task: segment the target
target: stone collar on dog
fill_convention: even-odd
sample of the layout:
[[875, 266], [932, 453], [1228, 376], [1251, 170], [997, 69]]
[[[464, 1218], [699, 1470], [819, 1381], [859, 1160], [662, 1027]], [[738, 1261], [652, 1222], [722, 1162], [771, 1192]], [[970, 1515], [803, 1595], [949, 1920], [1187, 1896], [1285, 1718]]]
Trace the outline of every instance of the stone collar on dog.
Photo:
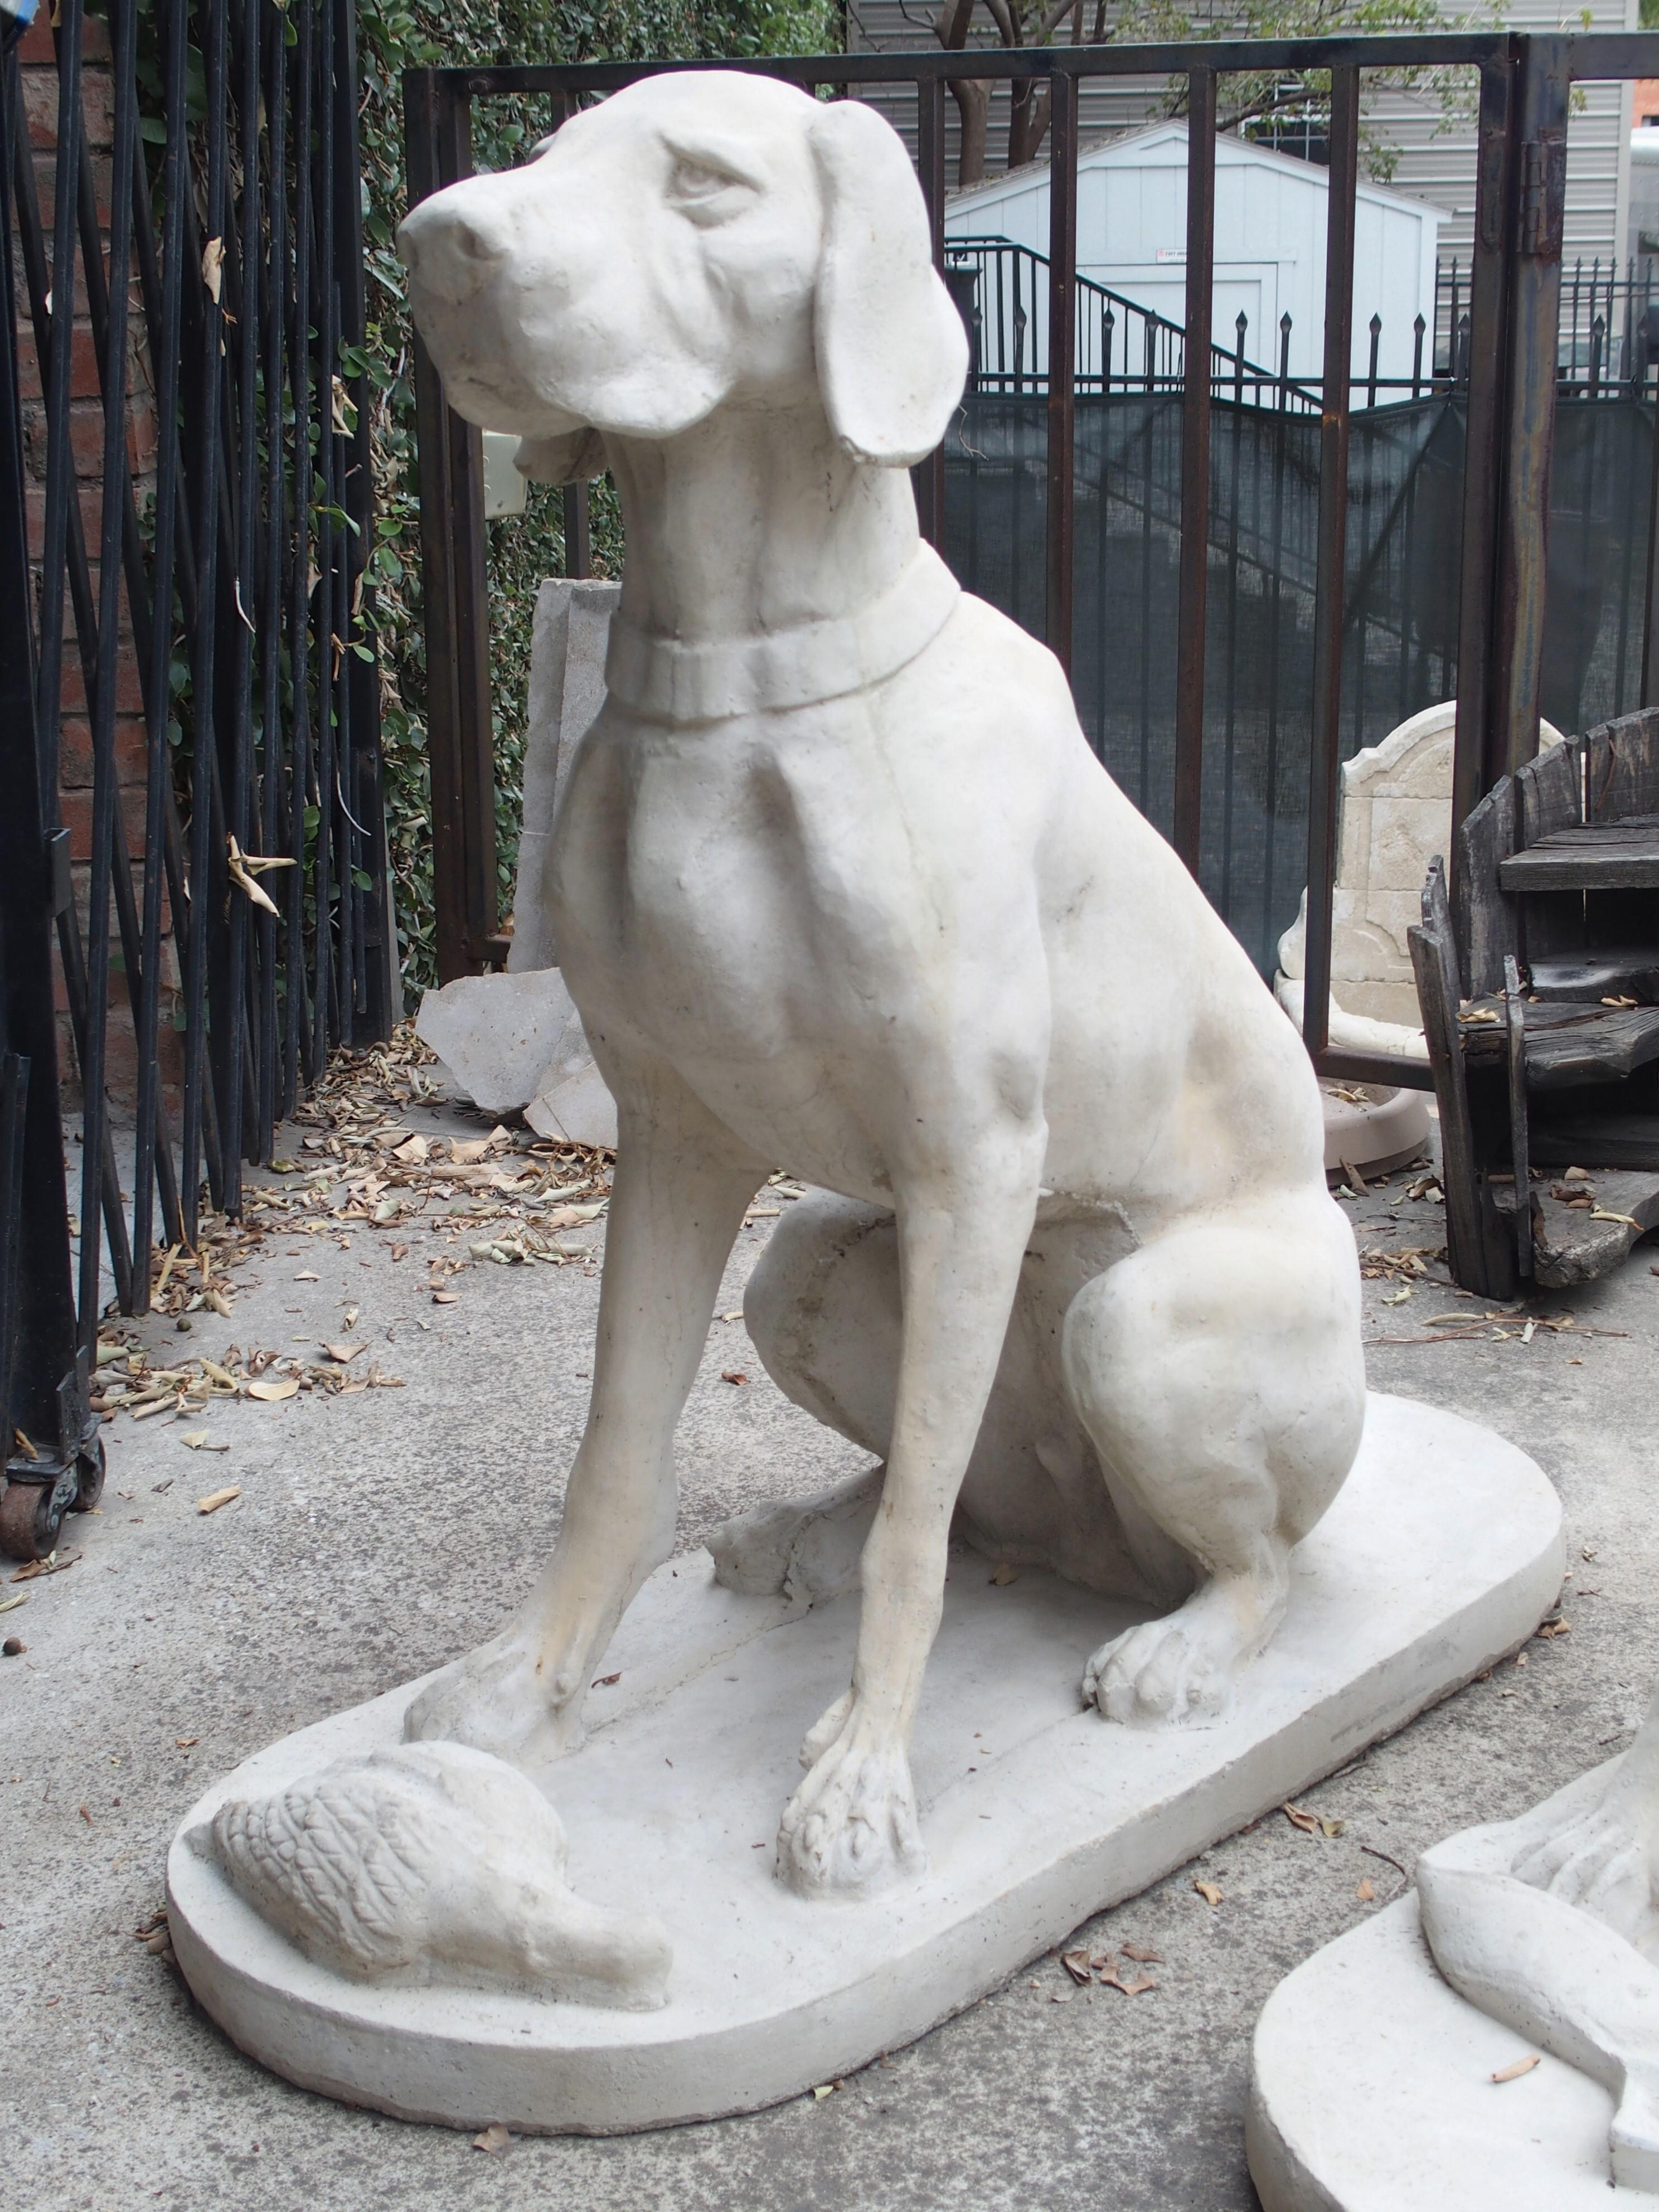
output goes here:
[[618, 702], [645, 720], [684, 724], [706, 723], [762, 711], [801, 708], [868, 688], [896, 673], [921, 653], [943, 629], [961, 593], [957, 580], [933, 550], [923, 544], [888, 592], [852, 616], [805, 623], [754, 638], [689, 644], [646, 631], [619, 613], [612, 619], [606, 665], [606, 687]]

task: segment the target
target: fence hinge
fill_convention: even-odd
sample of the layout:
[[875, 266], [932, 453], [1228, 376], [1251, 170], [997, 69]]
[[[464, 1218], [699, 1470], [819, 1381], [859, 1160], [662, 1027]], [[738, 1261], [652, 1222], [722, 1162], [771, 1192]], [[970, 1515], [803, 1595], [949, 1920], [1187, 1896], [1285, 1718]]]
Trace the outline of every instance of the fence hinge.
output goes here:
[[1566, 154], [1565, 132], [1549, 131], [1522, 144], [1518, 251], [1525, 256], [1548, 258], [1560, 255], [1563, 240]]

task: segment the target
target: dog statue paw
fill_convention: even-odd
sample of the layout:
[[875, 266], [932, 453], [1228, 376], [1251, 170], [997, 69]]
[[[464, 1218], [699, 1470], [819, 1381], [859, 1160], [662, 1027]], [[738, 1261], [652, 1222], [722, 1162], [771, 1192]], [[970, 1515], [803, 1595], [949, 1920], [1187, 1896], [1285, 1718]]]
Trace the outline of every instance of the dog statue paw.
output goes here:
[[565, 1754], [581, 1741], [579, 1697], [560, 1697], [545, 1666], [541, 1638], [518, 1623], [442, 1670], [411, 1702], [404, 1719], [404, 1739], [408, 1742], [441, 1741], [463, 1745], [503, 1759], [540, 1762]]
[[811, 1769], [783, 1813], [775, 1860], [780, 1880], [803, 1896], [872, 1894], [902, 1879], [921, 1875], [926, 1866], [911, 1778], [902, 1742], [868, 1719], [853, 1692], [848, 1692], [832, 1707], [807, 1738], [801, 1757]]

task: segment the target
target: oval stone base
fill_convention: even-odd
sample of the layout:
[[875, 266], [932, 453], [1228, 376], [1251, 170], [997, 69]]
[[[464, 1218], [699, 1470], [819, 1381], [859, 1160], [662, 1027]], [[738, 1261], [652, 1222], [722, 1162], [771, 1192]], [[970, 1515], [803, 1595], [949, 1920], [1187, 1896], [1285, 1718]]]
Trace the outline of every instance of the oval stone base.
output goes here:
[[[1655, 2203], [1646, 2192], [1612, 2188], [1608, 2140], [1613, 2100], [1599, 2085], [1468, 2003], [1441, 1977], [1422, 1934], [1415, 1892], [1320, 1950], [1274, 1990], [1256, 2027], [1246, 2134], [1249, 2170], [1267, 2212], [1588, 2212]], [[1539, 2063], [1516, 2079], [1496, 2084], [1492, 2076], [1534, 2054]]]
[[634, 1602], [589, 1700], [589, 1739], [562, 1763], [533, 1773], [567, 1825], [572, 1887], [594, 1902], [656, 1914], [675, 1948], [666, 2008], [641, 2014], [447, 1988], [380, 1988], [349, 1982], [313, 1965], [262, 1923], [185, 1839], [228, 1796], [249, 1796], [397, 1740], [416, 1683], [300, 1732], [252, 1758], [207, 1793], [182, 1823], [167, 1861], [172, 1941], [202, 2005], [243, 2050], [300, 2085], [409, 2118], [536, 2131], [619, 2132], [756, 2109], [856, 2069], [971, 2003], [1100, 1909], [1127, 1898], [1388, 1735], [1527, 1638], [1558, 1594], [1563, 1564], [1559, 1503], [1537, 1466], [1491, 1431], [1416, 1402], [1372, 1395], [1358, 1462], [1330, 1513], [1296, 1553], [1289, 1614], [1265, 1655], [1243, 1674], [1231, 1713], [1212, 1727], [1130, 1730], [1079, 1707], [1079, 1682], [1092, 1650], [1138, 1614], [1034, 1570], [994, 1583], [986, 1559], [956, 1549], [915, 1733], [914, 1770], [929, 1870], [917, 1881], [857, 1902], [805, 1901], [774, 1880], [773, 1843], [805, 1732], [847, 1685], [857, 1619], [856, 1594], [808, 1609], [720, 1589], [702, 1551], [659, 1569]]

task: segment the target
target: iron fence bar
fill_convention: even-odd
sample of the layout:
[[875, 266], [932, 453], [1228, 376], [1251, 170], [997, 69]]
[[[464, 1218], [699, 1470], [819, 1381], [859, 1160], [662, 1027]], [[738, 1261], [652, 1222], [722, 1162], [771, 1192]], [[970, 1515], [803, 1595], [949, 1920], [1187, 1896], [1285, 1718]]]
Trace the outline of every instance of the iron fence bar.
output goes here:
[[[295, 236], [289, 356], [295, 509], [289, 641], [294, 717], [289, 753], [289, 850], [298, 856], [306, 850], [306, 817], [312, 783], [311, 647], [313, 474], [311, 450], [313, 420], [309, 331], [313, 242], [311, 149], [313, 111], [314, 9], [302, 9], [291, 70], [294, 104]], [[301, 1080], [313, 1082], [319, 1072], [305, 941], [303, 883], [298, 868], [289, 888], [289, 956], [285, 1085], [295, 1093]], [[318, 913], [317, 927], [326, 926]]]
[[[15, 1073], [10, 1091], [20, 1125], [23, 1167], [10, 1214], [19, 1272], [1, 1362], [9, 1359], [8, 1395], [0, 1407], [0, 1466], [9, 1473], [15, 1431], [36, 1439], [55, 1436], [59, 1387], [75, 1364], [76, 1335], [64, 1152], [58, 1115], [57, 1025], [52, 1000], [51, 939], [55, 900], [49, 831], [57, 825], [43, 781], [37, 706], [39, 669], [36, 635], [27, 616], [34, 599], [28, 555], [26, 490], [15, 323], [9, 313], [0, 334], [0, 603], [13, 611], [0, 626], [0, 765], [5, 778], [6, 803], [0, 805], [0, 1047], [28, 1070], [26, 1087]], [[11, 208], [15, 172], [30, 160], [15, 50], [5, 56], [0, 126], [0, 295], [9, 302], [16, 297]]]
[[1645, 708], [1659, 704], [1659, 404], [1656, 404], [1649, 501], [1644, 595], [1645, 620], [1641, 662], [1640, 702]]
[[[47, 459], [35, 716], [43, 827], [49, 834], [61, 827], [60, 735], [65, 591], [85, 579], [82, 524], [70, 437], [72, 317], [52, 318], [47, 403]], [[54, 180], [53, 286], [66, 285], [73, 299], [84, 127], [81, 107], [81, 61], [83, 21], [78, 0], [73, 0], [56, 27], [59, 139]], [[64, 992], [84, 1090], [91, 1013], [85, 945], [77, 925], [64, 846], [64, 878], [54, 884], [52, 895]], [[82, 1225], [95, 1248], [100, 1209], [118, 1279], [125, 1279], [128, 1263], [126, 1233], [112, 1146], [106, 1127], [102, 1140], [84, 1148]], [[77, 636], [82, 646], [83, 678], [89, 708], [96, 682], [89, 589], [77, 611]]]
[[[213, 866], [214, 789], [218, 724], [215, 696], [221, 546], [220, 478], [222, 411], [222, 261], [226, 194], [226, 103], [223, 0], [204, 0], [202, 40], [205, 93], [206, 173], [204, 216], [203, 281], [198, 303], [200, 348], [197, 395], [206, 434], [197, 471], [197, 617], [191, 672], [192, 737], [188, 906], [184, 965], [187, 995], [181, 1177], [187, 1239], [193, 1246], [199, 1236], [204, 1090], [211, 1079], [205, 1030], [209, 1016], [208, 919], [216, 887]], [[221, 258], [215, 266], [217, 283], [208, 280], [209, 255], [215, 251]], [[234, 1146], [239, 1132], [229, 1129], [224, 1151]]]
[[1185, 339], [1182, 373], [1181, 538], [1176, 696], [1174, 814], [1171, 842], [1194, 877], [1199, 872], [1201, 825], [1210, 483], [1215, 150], [1217, 87], [1215, 69], [1199, 65], [1188, 73]]
[[1486, 764], [1497, 693], [1496, 630], [1498, 514], [1503, 477], [1510, 275], [1517, 187], [1515, 126], [1519, 96], [1517, 58], [1511, 54], [1483, 68], [1480, 79], [1461, 549], [1451, 848], [1447, 856], [1453, 896], [1456, 896], [1456, 830], [1486, 788]]
[[[122, 579], [123, 519], [127, 486], [128, 309], [130, 295], [136, 107], [134, 81], [137, 0], [111, 0], [114, 113], [110, 206], [106, 326], [100, 374], [103, 428], [96, 646], [98, 688], [88, 698], [94, 775], [88, 902], [88, 1025], [82, 1066], [83, 1185], [79, 1292], [80, 1340], [89, 1354], [96, 1351], [102, 1258], [96, 1228], [109, 1124], [106, 1087], [110, 908], [118, 788], [115, 750], [116, 684]], [[112, 1237], [112, 1258], [122, 1305], [131, 1305], [131, 1259]], [[125, 1229], [117, 1184], [117, 1213]]]
[[[245, 854], [253, 849], [249, 813], [255, 777], [252, 726], [254, 653], [256, 645], [254, 572], [257, 512], [260, 244], [259, 52], [256, 12], [260, 0], [244, 0], [240, 11], [240, 84], [236, 102], [241, 177], [240, 231], [237, 253], [236, 356], [234, 386], [235, 533], [232, 585], [233, 695], [224, 802], [228, 832]], [[241, 1202], [241, 1158], [250, 1141], [244, 1080], [244, 1048], [247, 1035], [246, 973], [248, 959], [249, 901], [239, 887], [230, 890], [224, 934], [228, 975], [224, 998], [223, 1122], [231, 1137], [222, 1168], [225, 1209], [238, 1213]]]
[[[1510, 33], [1454, 32], [1275, 40], [1228, 40], [1007, 48], [939, 49], [764, 58], [724, 64], [696, 60], [480, 66], [463, 64], [408, 72], [480, 97], [565, 92], [608, 93], [647, 78], [696, 70], [740, 68], [805, 86], [878, 84], [921, 81], [1047, 79], [1063, 73], [1075, 77], [1167, 77], [1204, 68], [1218, 74], [1267, 72], [1287, 75], [1340, 66], [1389, 69], [1475, 66], [1503, 56]], [[1579, 75], [1641, 75], [1600, 52], [1608, 34], [1589, 34], [1573, 42], [1585, 50]]]
[[[459, 532], [464, 499], [471, 489], [462, 456], [469, 429], [447, 407], [436, 370], [417, 334], [412, 343], [421, 473], [421, 540], [428, 673], [428, 730], [431, 784], [437, 970], [441, 982], [474, 970], [473, 939], [485, 859], [493, 886], [493, 788], [489, 823], [479, 823], [468, 802], [468, 779], [477, 781], [476, 750], [468, 743], [479, 726], [464, 702], [479, 679], [475, 663], [482, 574], [473, 557], [475, 532]], [[410, 207], [471, 169], [465, 92], [455, 85], [442, 89], [436, 71], [407, 71], [404, 79], [409, 197]]]
[[[150, 1291], [149, 1258], [153, 1234], [151, 1175], [157, 1169], [164, 1175], [164, 1224], [170, 1241], [181, 1242], [184, 1224], [176, 1187], [170, 1133], [162, 1114], [159, 1062], [161, 941], [161, 930], [164, 847], [175, 860], [171, 889], [175, 927], [184, 916], [179, 901], [169, 734], [173, 601], [179, 512], [178, 418], [180, 373], [181, 263], [185, 162], [185, 98], [188, 24], [183, 0], [173, 0], [164, 17], [166, 145], [162, 170], [163, 264], [159, 271], [143, 270], [147, 209], [138, 193], [141, 268], [155, 359], [157, 434], [155, 507], [149, 641], [144, 696], [146, 731], [145, 857], [142, 931], [142, 994], [137, 1014], [137, 1150], [133, 1190], [134, 1310], [149, 1311]], [[135, 149], [143, 182], [141, 147]]]
[[[945, 256], [945, 84], [936, 80], [917, 84], [918, 173], [927, 214], [932, 257], [935, 270], [943, 270]], [[915, 471], [920, 528], [925, 541], [937, 548], [943, 536], [945, 483], [943, 441]]]
[[[37, 360], [46, 366], [47, 386], [54, 371], [52, 271], [47, 261], [32, 164], [25, 153], [16, 167], [15, 216]], [[74, 616], [82, 683], [89, 714], [94, 714], [100, 687], [98, 622], [80, 501], [70, 500], [64, 516], [65, 579]], [[101, 360], [107, 345], [106, 302], [103, 288], [102, 252], [83, 159], [76, 206], [83, 249], [80, 275], [96, 352]], [[143, 988], [143, 955], [125, 836], [118, 811], [114, 828], [119, 864], [113, 872], [113, 887], [127, 969], [129, 997], [136, 1018]], [[88, 996], [84, 947], [67, 903], [57, 914], [66, 996], [78, 1056], [86, 1049]], [[112, 1144], [106, 1146], [102, 1206], [117, 1271], [118, 1292], [125, 1306], [137, 1279], [128, 1267], [125, 1224], [118, 1221], [120, 1203], [118, 1173]], [[153, 1140], [159, 1125], [164, 1135], [155, 1162], [167, 1218], [176, 1220], [179, 1203], [172, 1158], [165, 1141], [165, 1121], [140, 1125]], [[137, 534], [130, 479], [122, 489], [124, 539]], [[20, 148], [26, 143], [16, 105], [12, 110]], [[94, 242], [91, 261], [84, 256], [88, 234]], [[132, 600], [131, 558], [128, 561], [129, 599]], [[143, 624], [142, 595], [135, 631]]]
[[1047, 642], [1069, 678], [1073, 663], [1073, 613], [1075, 489], [1076, 223], [1077, 86], [1075, 78], [1060, 72], [1051, 79], [1048, 276], [1045, 635]]
[[1568, 112], [1575, 41], [1553, 34], [1530, 36], [1522, 50], [1517, 127], [1518, 160], [1506, 371], [1507, 432], [1498, 528], [1493, 701], [1487, 725], [1484, 788], [1523, 765], [1536, 751], [1545, 608], [1548, 483], [1554, 420]]
[[[260, 850], [266, 856], [278, 854], [284, 781], [283, 719], [280, 711], [284, 550], [287, 514], [283, 398], [287, 370], [284, 342], [288, 252], [287, 76], [284, 13], [273, 7], [264, 11], [269, 50], [262, 69], [262, 95], [268, 120], [269, 221], [264, 264], [264, 535], [260, 592], [261, 654], [259, 677], [264, 758], [259, 792]], [[275, 1122], [294, 1103], [285, 1083], [278, 1018], [277, 973], [280, 931], [285, 927], [284, 915], [261, 910], [257, 918], [259, 953], [258, 1024], [257, 1158], [264, 1164], [273, 1158]], [[282, 871], [282, 878], [291, 877], [283, 951], [290, 991], [304, 958], [292, 911], [291, 893], [302, 888], [302, 868]]]
[[[350, 1036], [358, 1047], [389, 1036], [398, 1009], [396, 981], [396, 935], [392, 879], [386, 831], [385, 770], [380, 714], [380, 689], [378, 666], [354, 648], [347, 669], [356, 776], [353, 789], [370, 888], [362, 892], [360, 995]], [[359, 61], [353, 0], [341, 0], [333, 128], [339, 139], [337, 238], [342, 278], [341, 336], [346, 344], [361, 350], [367, 338], [367, 307], [360, 190], [361, 161], [358, 120]], [[370, 397], [366, 374], [345, 379], [354, 396], [355, 420], [345, 469], [345, 508], [356, 527], [349, 546], [349, 568], [355, 578], [347, 610], [360, 641], [374, 630], [374, 499]]]
[[[310, 603], [316, 611], [313, 655], [316, 673], [316, 822], [313, 869], [313, 1022], [314, 1062], [323, 1066], [339, 1029], [337, 959], [329, 919], [334, 898], [336, 836], [341, 826], [336, 798], [337, 758], [333, 650], [336, 556], [334, 450], [331, 431], [333, 408], [333, 282], [331, 226], [333, 179], [326, 149], [312, 199], [313, 231], [308, 318], [315, 339], [308, 351], [315, 402], [318, 464], [323, 494], [314, 521], [318, 588]], [[328, 149], [327, 95], [332, 52], [332, 14], [325, 3], [319, 15], [313, 93], [321, 148]]]
[[1346, 537], [1354, 246], [1358, 182], [1359, 72], [1346, 65], [1332, 70], [1325, 288], [1325, 316], [1308, 830], [1307, 890], [1303, 1021], [1304, 1043], [1316, 1063], [1328, 1045], [1328, 1018], [1340, 746], [1341, 669]]

